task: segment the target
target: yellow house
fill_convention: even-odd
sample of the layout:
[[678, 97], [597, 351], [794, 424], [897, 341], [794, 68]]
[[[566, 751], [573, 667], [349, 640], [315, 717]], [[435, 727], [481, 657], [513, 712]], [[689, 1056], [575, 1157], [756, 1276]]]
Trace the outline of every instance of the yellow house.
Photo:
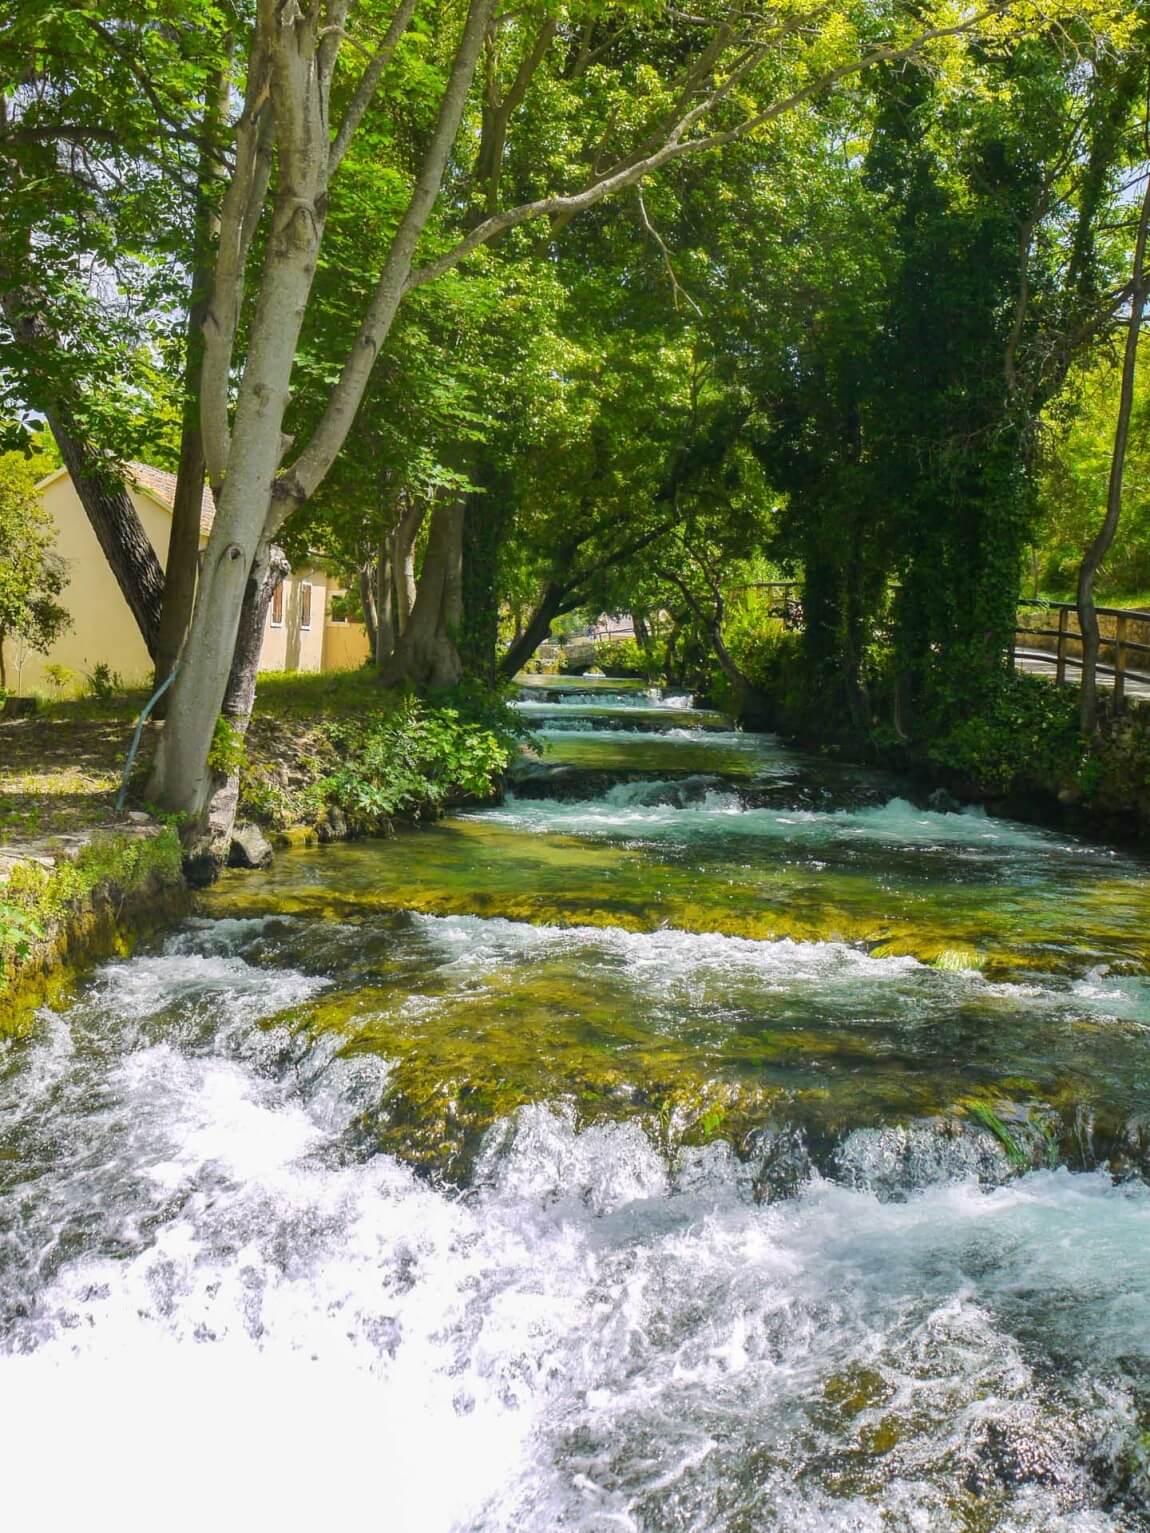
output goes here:
[[[102, 663], [129, 685], [146, 684], [152, 673], [150, 658], [131, 613], [102, 552], [67, 470], [62, 467], [37, 487], [56, 529], [55, 553], [64, 561], [68, 582], [59, 599], [71, 616], [71, 624], [46, 654], [16, 653], [10, 657], [9, 673], [17, 692], [41, 691], [49, 684], [48, 667], [63, 667], [66, 684], [79, 685]], [[315, 671], [356, 667], [367, 657], [369, 646], [363, 625], [331, 620], [329, 599], [341, 590], [319, 564], [307, 564], [278, 584], [267, 616], [259, 669]], [[143, 464], [129, 464], [129, 495], [162, 566], [166, 563], [176, 475]], [[215, 512], [210, 490], [205, 487], [201, 515], [201, 548], [205, 545]]]

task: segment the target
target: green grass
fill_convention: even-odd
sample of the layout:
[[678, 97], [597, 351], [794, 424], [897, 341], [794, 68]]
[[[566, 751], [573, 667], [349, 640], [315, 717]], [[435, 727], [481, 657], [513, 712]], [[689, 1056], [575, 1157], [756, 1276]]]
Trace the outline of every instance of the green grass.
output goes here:
[[399, 703], [402, 693], [383, 689], [373, 668], [364, 667], [354, 670], [307, 673], [286, 671], [260, 673], [253, 718], [319, 721], [326, 717], [351, 716], [364, 712], [387, 712]]
[[[326, 713], [352, 713], [366, 706], [375, 711], [388, 708], [388, 700], [396, 695], [381, 688], [373, 668], [309, 673], [294, 671], [267, 671], [259, 675], [255, 715], [284, 718], [321, 716]], [[42, 721], [81, 723], [123, 723], [129, 729], [152, 694], [149, 688], [129, 688], [103, 699], [90, 695], [75, 697], [52, 697], [37, 693], [35, 718]]]
[[[0, 844], [38, 840], [115, 822], [114, 802], [135, 723], [151, 692], [134, 688], [106, 699], [90, 696], [42, 700], [33, 716], [0, 723]], [[322, 673], [272, 672], [260, 675], [254, 719], [259, 722], [311, 725], [328, 719], [386, 712], [400, 697], [381, 688], [371, 669]], [[144, 734], [139, 758], [143, 768], [151, 757], [159, 730], [150, 722]]]
[[[1095, 600], [1098, 605], [1128, 610], [1143, 610], [1150, 611], [1150, 591], [1144, 590], [1131, 592], [1107, 590], [1103, 584], [1099, 584], [1095, 592]], [[1040, 593], [1039, 600], [1050, 602], [1075, 604], [1076, 600], [1076, 592], [1072, 589], [1061, 591], [1044, 590]], [[1023, 593], [1022, 600], [1032, 600], [1027, 594]]]
[[[100, 825], [116, 825], [114, 802], [135, 723], [151, 693], [137, 688], [106, 699], [89, 696], [45, 701], [30, 717], [0, 722], [0, 842], [33, 842]], [[282, 770], [289, 766], [301, 767], [303, 777], [334, 771], [340, 762], [321, 726], [340, 721], [379, 720], [405, 705], [405, 693], [382, 687], [373, 668], [321, 673], [265, 672], [259, 678], [252, 728], [244, 745], [245, 808], [261, 818], [282, 819], [290, 798]], [[134, 783], [143, 783], [161, 726], [149, 721], [143, 736]], [[462, 695], [450, 704], [481, 725], [497, 722], [483, 717], [483, 701]]]

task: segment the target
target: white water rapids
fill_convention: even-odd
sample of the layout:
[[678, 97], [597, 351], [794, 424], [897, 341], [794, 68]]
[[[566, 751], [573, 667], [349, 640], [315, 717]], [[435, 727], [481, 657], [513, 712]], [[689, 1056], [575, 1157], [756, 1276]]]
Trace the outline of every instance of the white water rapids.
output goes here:
[[687, 1152], [670, 1168], [634, 1124], [575, 1130], [568, 1113], [541, 1104], [495, 1130], [468, 1194], [427, 1185], [389, 1156], [351, 1154], [343, 1132], [360, 1099], [378, 1087], [379, 1061], [286, 1060], [287, 1039], [255, 1025], [317, 984], [287, 970], [254, 969], [225, 951], [194, 957], [176, 936], [164, 956], [108, 967], [74, 1016], [24, 1045], [20, 1071], [6, 1075], [4, 1129], [41, 1172], [12, 1196], [1, 1249], [8, 1356], [0, 1368], [5, 1503], [16, 1527], [52, 1508], [52, 1526], [311, 1528], [343, 1517], [394, 1533], [717, 1530], [968, 1529], [970, 1505], [1000, 1505], [996, 1529], [1120, 1530], [1147, 1525], [1127, 1507], [1112, 1516], [1100, 1503], [1138, 1471], [1138, 1379], [1150, 1370], [1150, 1192], [1100, 1177], [1036, 1172], [988, 1193], [960, 1177], [892, 1201], [818, 1181], [795, 1200], [757, 1207], [740, 1166], [723, 1146]]

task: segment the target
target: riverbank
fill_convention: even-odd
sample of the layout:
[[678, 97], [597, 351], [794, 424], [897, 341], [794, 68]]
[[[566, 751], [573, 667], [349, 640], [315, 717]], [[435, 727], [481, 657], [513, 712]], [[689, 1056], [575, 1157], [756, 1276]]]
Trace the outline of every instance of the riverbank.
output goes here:
[[127, 951], [134, 936], [187, 909], [188, 899], [182, 876], [178, 833], [137, 808], [119, 815], [114, 804], [122, 755], [131, 729], [104, 709], [77, 706], [0, 722], [0, 1013], [11, 1023], [37, 1001], [64, 988], [74, 968], [112, 953]]
[[874, 716], [868, 729], [857, 728], [844, 708], [809, 698], [798, 647], [788, 639], [775, 645], [768, 661], [761, 660], [761, 687], [751, 708], [743, 709], [728, 683], [717, 677], [706, 696], [753, 728], [768, 729], [801, 748], [844, 763], [878, 767], [901, 776], [924, 796], [938, 790], [964, 805], [982, 804], [988, 812], [1111, 845], [1140, 850], [1150, 849], [1150, 704], [1128, 697], [1118, 714], [1107, 691], [1099, 692], [1099, 732], [1090, 740], [1078, 730], [1078, 690], [1042, 677], [1015, 673], [1005, 677], [982, 711], [941, 724], [922, 719], [904, 733], [891, 722], [894, 711], [890, 698], [872, 698]]
[[[162, 723], [146, 726], [125, 812], [116, 811], [115, 801], [135, 717], [147, 698], [141, 693], [52, 704], [41, 710], [0, 722], [0, 1000], [14, 1007], [16, 994], [36, 999], [75, 966], [129, 948], [133, 935], [189, 908], [190, 894], [183, 876], [178, 828], [155, 817], [141, 795]], [[437, 708], [382, 691], [368, 672], [263, 677], [255, 715], [239, 761], [241, 797], [233, 861], [240, 866], [261, 866], [273, 856], [273, 843], [287, 846], [391, 833], [396, 825], [435, 818], [457, 804], [493, 798], [515, 745], [514, 727], [499, 700], [466, 695]]]
[[33, 1005], [62, 991], [76, 968], [112, 954], [126, 954], [139, 937], [188, 912], [189, 896], [181, 872], [182, 852], [176, 831], [142, 814], [122, 821], [58, 834], [41, 834], [32, 842], [6, 843], [0, 851], [0, 1002], [4, 1026], [14, 1025]]

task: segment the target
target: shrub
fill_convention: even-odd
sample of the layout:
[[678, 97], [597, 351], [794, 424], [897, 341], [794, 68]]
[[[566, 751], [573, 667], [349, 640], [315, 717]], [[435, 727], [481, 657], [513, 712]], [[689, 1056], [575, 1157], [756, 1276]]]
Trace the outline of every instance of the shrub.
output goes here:
[[124, 691], [124, 683], [120, 673], [111, 669], [106, 662], [98, 662], [88, 677], [88, 688], [90, 695], [99, 700], [106, 701], [111, 699]]
[[58, 695], [75, 686], [79, 680], [78, 673], [59, 663], [52, 663], [45, 666], [44, 671], [45, 678], [48, 683]]
[[502, 730], [463, 718], [458, 707], [432, 709], [417, 699], [408, 699], [394, 713], [328, 725], [327, 733], [346, 758], [343, 765], [314, 784], [313, 796], [318, 802], [334, 804], [359, 823], [375, 823], [401, 813], [432, 814], [452, 799], [490, 797], [510, 757], [511, 743]]
[[663, 674], [665, 667], [665, 644], [657, 639], [650, 639], [646, 645], [640, 645], [633, 636], [614, 639], [601, 639], [594, 644], [594, 663], [606, 676], [637, 677], [655, 680]]
[[1052, 788], [1084, 769], [1088, 748], [1078, 729], [1076, 690], [1056, 686], [1046, 679], [1004, 672], [977, 713], [952, 723], [927, 744], [926, 756], [934, 763], [964, 775], [981, 790], [1004, 793], [1019, 785], [1038, 781]]

